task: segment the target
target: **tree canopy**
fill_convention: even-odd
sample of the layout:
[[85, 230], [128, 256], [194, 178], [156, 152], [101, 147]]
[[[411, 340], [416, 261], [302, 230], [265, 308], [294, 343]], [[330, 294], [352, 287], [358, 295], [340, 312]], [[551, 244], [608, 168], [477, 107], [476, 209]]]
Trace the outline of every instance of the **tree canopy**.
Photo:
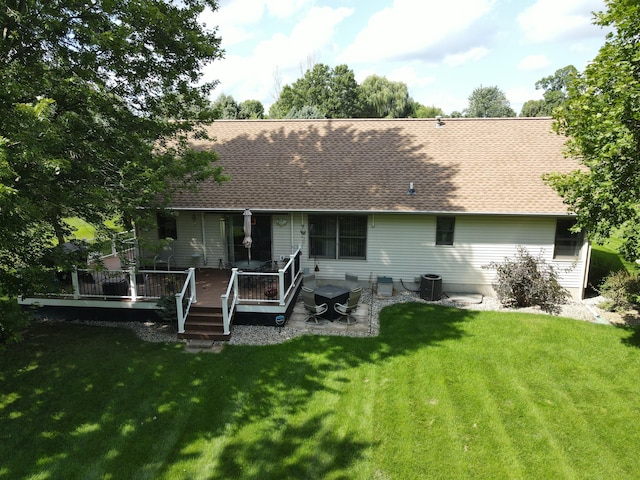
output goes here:
[[606, 41], [593, 61], [569, 84], [568, 96], [563, 109], [556, 110], [556, 130], [568, 137], [568, 154], [579, 159], [586, 168], [567, 174], [554, 174], [547, 176], [547, 180], [564, 198], [570, 209], [576, 213], [579, 228], [586, 229], [596, 241], [606, 239], [613, 229], [620, 228], [625, 239], [622, 252], [629, 259], [640, 258], [640, 4], [626, 0], [607, 0], [607, 10], [596, 15], [594, 23], [611, 29]]
[[106, 218], [132, 219], [138, 207], [163, 207], [178, 188], [192, 188], [199, 181], [210, 177], [222, 182], [221, 170], [211, 165], [216, 156], [211, 152], [194, 152], [189, 147], [188, 136], [205, 134], [202, 124], [211, 120], [208, 96], [215, 83], [199, 84], [202, 66], [222, 56], [216, 29], [208, 29], [197, 21], [204, 8], [218, 8], [215, 0], [154, 0], [86, 2], [71, 0], [8, 0], [0, 4], [0, 223], [0, 294], [26, 293], [36, 287], [46, 261], [56, 267], [49, 250], [58, 242], [63, 242], [69, 233], [65, 217], [79, 217], [101, 228]]
[[512, 108], [505, 94], [496, 86], [485, 87], [482, 86], [475, 88], [469, 98], [469, 107], [463, 112], [465, 117], [479, 118], [490, 117], [515, 117], [516, 115]]
[[283, 86], [279, 91], [277, 101], [269, 108], [269, 117], [274, 118], [401, 118], [412, 117], [417, 118], [443, 115], [442, 110], [436, 107], [426, 107], [415, 101], [409, 96], [407, 84], [401, 82], [391, 81], [383, 77], [372, 75], [368, 77], [360, 84], [356, 82], [353, 71], [345, 65], [339, 65], [333, 69], [323, 64], [316, 64], [305, 72], [304, 76], [290, 85]]
[[362, 116], [366, 117], [381, 118], [397, 118], [406, 117], [411, 106], [407, 85], [402, 82], [391, 81], [383, 77], [375, 75], [371, 75], [364, 80], [360, 86], [361, 94], [363, 102], [363, 111]]
[[536, 82], [535, 87], [544, 91], [542, 100], [529, 100], [523, 104], [520, 115], [528, 117], [551, 116], [556, 108], [563, 106], [567, 98], [570, 84], [578, 73], [576, 68], [572, 64], [557, 70], [553, 75], [551, 75], [543, 78]]
[[334, 69], [324, 64], [315, 64], [312, 68], [307, 70], [302, 78], [298, 79], [291, 85], [286, 85], [282, 88], [279, 98], [270, 108], [269, 115], [273, 118], [285, 118], [293, 108], [298, 112], [304, 107], [315, 107], [320, 114], [327, 118], [350, 118], [355, 117], [360, 109], [359, 105], [358, 86], [353, 72], [345, 65], [338, 65]]

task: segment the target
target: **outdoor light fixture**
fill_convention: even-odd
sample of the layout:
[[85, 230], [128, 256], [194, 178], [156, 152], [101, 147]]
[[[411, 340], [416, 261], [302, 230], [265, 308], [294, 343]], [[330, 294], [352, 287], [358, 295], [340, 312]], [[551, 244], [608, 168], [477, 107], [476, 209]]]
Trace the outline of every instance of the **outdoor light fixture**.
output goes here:
[[410, 182], [409, 187], [409, 189], [407, 193], [410, 195], [415, 195], [416, 191], [414, 188], [414, 183], [412, 182]]

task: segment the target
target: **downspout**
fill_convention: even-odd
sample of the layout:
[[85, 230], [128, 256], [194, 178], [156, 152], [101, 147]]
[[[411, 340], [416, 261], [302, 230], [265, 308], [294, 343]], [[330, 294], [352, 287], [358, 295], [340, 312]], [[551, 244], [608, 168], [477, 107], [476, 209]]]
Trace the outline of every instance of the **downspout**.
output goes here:
[[201, 212], [201, 224], [202, 240], [203, 260], [203, 264], [206, 266], [208, 263], [207, 253], [206, 242], [205, 218], [205, 216], [204, 212]]

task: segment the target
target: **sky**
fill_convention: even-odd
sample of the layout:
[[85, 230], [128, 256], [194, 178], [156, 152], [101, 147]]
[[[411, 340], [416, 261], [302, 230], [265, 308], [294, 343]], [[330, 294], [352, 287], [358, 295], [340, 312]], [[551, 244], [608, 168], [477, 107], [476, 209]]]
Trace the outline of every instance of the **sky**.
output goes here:
[[581, 72], [605, 42], [606, 31], [593, 24], [593, 12], [605, 10], [604, 0], [221, 0], [217, 11], [206, 10], [199, 19], [209, 27], [217, 26], [225, 58], [204, 67], [204, 81], [220, 81], [212, 95], [213, 100], [223, 93], [232, 96], [239, 103], [246, 100], [260, 100], [267, 110], [277, 98], [279, 87], [296, 82], [312, 64], [321, 63], [333, 67], [344, 63], [354, 72], [358, 84], [373, 74], [406, 83], [411, 98], [424, 105], [440, 107], [446, 114], [466, 109], [471, 91], [480, 86], [496, 86], [505, 93], [517, 114], [526, 100], [542, 98], [542, 91], [534, 89], [537, 81], [568, 65], [573, 65]]

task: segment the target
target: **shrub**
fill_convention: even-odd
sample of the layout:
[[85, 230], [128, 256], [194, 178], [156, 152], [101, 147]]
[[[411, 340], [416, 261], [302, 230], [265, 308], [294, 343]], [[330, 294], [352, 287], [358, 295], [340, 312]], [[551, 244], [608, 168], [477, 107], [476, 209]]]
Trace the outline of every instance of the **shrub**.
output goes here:
[[523, 247], [519, 246], [515, 258], [505, 258], [503, 262], [491, 262], [487, 267], [496, 270], [496, 279], [492, 285], [496, 292], [499, 300], [504, 307], [512, 308], [538, 306], [544, 311], [551, 313], [558, 313], [562, 304], [566, 303], [569, 297], [569, 292], [560, 285], [557, 272], [552, 265], [546, 263], [542, 256], [534, 257]]
[[600, 293], [608, 300], [601, 305], [605, 309], [612, 311], [620, 311], [629, 309], [632, 305], [640, 301], [640, 279], [637, 275], [628, 273], [625, 269], [607, 275], [601, 286]]
[[29, 324], [30, 316], [27, 312], [22, 311], [22, 309], [15, 299], [5, 299], [0, 299], [0, 350], [4, 344], [19, 342], [22, 338], [21, 332]]

